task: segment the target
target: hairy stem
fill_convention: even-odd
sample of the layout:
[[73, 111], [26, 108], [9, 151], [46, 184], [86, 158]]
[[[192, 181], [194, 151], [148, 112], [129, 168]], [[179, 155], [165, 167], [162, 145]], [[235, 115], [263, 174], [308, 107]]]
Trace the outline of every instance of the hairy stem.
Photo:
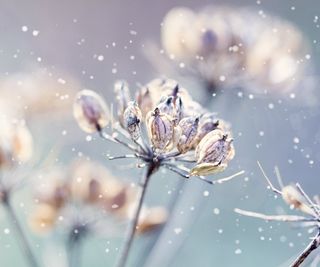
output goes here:
[[319, 232], [316, 237], [313, 238], [313, 239], [305, 249], [298, 257], [290, 266], [293, 267], [299, 267], [307, 258], [312, 252], [313, 251], [319, 247], [320, 243], [320, 232]]
[[19, 243], [29, 263], [30, 267], [38, 267], [41, 265], [39, 265], [35, 256], [32, 251], [30, 244], [27, 239], [23, 230], [16, 214], [12, 206], [11, 205], [8, 193], [6, 193], [6, 196], [2, 202], [14, 230], [17, 237], [19, 241]]
[[130, 250], [134, 239], [134, 234], [135, 234], [144, 199], [146, 192], [147, 187], [151, 176], [157, 167], [152, 163], [148, 166], [148, 168], [146, 173], [144, 176], [141, 181], [141, 189], [138, 196], [138, 201], [136, 209], [135, 209], [133, 217], [129, 224], [125, 238], [124, 245], [121, 252], [118, 260], [116, 264], [116, 267], [123, 267], [125, 266], [128, 259]]

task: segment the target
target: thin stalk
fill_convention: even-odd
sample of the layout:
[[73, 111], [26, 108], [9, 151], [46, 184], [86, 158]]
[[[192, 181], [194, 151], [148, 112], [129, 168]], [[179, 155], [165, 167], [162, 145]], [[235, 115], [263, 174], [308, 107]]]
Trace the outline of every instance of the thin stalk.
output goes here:
[[316, 237], [313, 238], [313, 239], [305, 249], [298, 257], [290, 266], [291, 267], [297, 267], [301, 266], [301, 265], [312, 252], [319, 247], [320, 243], [320, 232], [319, 232]]
[[19, 240], [19, 243], [28, 261], [30, 266], [33, 267], [37, 267], [41, 266], [39, 265], [35, 256], [32, 251], [30, 244], [27, 239], [23, 230], [16, 214], [10, 202], [9, 196], [7, 195], [3, 201], [3, 205], [6, 211], [13, 228], [16, 234], [16, 236]]
[[154, 171], [156, 167], [155, 165], [151, 163], [148, 167], [147, 171], [145, 175], [142, 179], [140, 185], [141, 185], [141, 189], [138, 196], [138, 201], [137, 206], [135, 210], [134, 215], [132, 219], [129, 224], [125, 237], [124, 245], [121, 252], [117, 262], [115, 266], [118, 267], [125, 267], [125, 266], [127, 262], [132, 244], [134, 239], [134, 235], [136, 231], [137, 226], [143, 203], [145, 197], [146, 191], [150, 178]]

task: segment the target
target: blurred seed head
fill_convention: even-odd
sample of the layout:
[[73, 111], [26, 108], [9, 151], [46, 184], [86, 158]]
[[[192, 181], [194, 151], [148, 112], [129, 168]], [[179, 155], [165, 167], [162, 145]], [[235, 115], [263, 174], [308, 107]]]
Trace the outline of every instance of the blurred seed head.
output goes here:
[[34, 232], [42, 234], [46, 233], [52, 230], [55, 224], [58, 217], [58, 212], [59, 210], [52, 206], [48, 204], [42, 203], [43, 204], [38, 204], [35, 209], [35, 210], [32, 211], [31, 216], [29, 219], [29, 225]]
[[109, 119], [109, 112], [107, 106], [102, 98], [96, 93], [90, 90], [81, 90], [77, 95], [73, 107], [73, 112], [74, 116], [78, 123], [78, 124], [82, 130], [88, 133], [92, 133], [97, 131], [107, 126]]
[[133, 140], [136, 140], [140, 138], [141, 132], [140, 127], [140, 123], [142, 119], [142, 114], [137, 102], [131, 100], [128, 104], [127, 108], [125, 109], [123, 117], [124, 121], [124, 127], [126, 128], [130, 135]]
[[153, 146], [156, 150], [163, 151], [167, 149], [169, 149], [170, 145], [173, 143], [174, 139], [174, 119], [159, 110], [159, 108], [155, 108], [155, 110], [148, 113], [146, 120], [149, 137]]
[[168, 213], [166, 209], [162, 207], [152, 207], [150, 208], [145, 208], [139, 219], [138, 225], [137, 228], [137, 232], [141, 234], [149, 232], [157, 228], [162, 225], [167, 221], [168, 217]]

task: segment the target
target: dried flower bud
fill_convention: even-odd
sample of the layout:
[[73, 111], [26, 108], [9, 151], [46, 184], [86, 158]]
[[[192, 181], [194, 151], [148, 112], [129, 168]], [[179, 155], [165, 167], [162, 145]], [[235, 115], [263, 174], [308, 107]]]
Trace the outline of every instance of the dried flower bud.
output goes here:
[[298, 191], [296, 187], [292, 185], [289, 185], [282, 188], [282, 196], [284, 201], [289, 205], [296, 209], [298, 209], [302, 211], [303, 212], [310, 214], [314, 214], [314, 213], [310, 207], [305, 203], [305, 200], [301, 193]]
[[77, 95], [73, 106], [73, 110], [74, 116], [78, 123], [81, 129], [88, 133], [92, 133], [98, 131], [107, 126], [109, 119], [109, 114], [108, 109], [103, 99], [96, 93], [90, 90], [81, 90]]
[[58, 216], [58, 210], [54, 207], [50, 205], [46, 204], [41, 204], [36, 207], [36, 208], [32, 213], [30, 218], [29, 219], [29, 224], [32, 230], [37, 233], [45, 233], [51, 230], [56, 222], [56, 220]]
[[130, 101], [128, 104], [128, 106], [125, 111], [123, 116], [124, 118], [124, 127], [126, 128], [130, 135], [133, 140], [138, 140], [141, 134], [140, 127], [140, 123], [142, 118], [142, 114], [140, 109], [135, 101]]
[[154, 148], [161, 151], [169, 149], [174, 140], [174, 122], [172, 118], [166, 114], [165, 113], [161, 113], [159, 109], [157, 107], [153, 112], [149, 112], [146, 119], [148, 130], [149, 137]]
[[120, 80], [122, 81], [116, 81], [114, 85], [114, 91], [116, 96], [117, 106], [117, 111], [119, 120], [122, 125], [126, 124], [125, 123], [123, 116], [128, 104], [131, 100], [129, 88], [127, 83], [128, 82]]
[[0, 168], [7, 167], [12, 167], [15, 163], [24, 162], [28, 161], [31, 158], [33, 150], [33, 142], [32, 137], [28, 129], [25, 125], [21, 124], [16, 124], [10, 123], [6, 120], [2, 120], [0, 123]]
[[197, 131], [198, 131], [199, 118], [190, 117], [182, 119], [179, 123], [178, 126], [180, 129], [180, 136], [177, 143], [177, 148], [180, 153], [185, 153], [187, 152], [194, 147], [194, 143], [196, 142]]
[[197, 166], [190, 171], [194, 175], [206, 175], [212, 173], [216, 173], [222, 171], [226, 168], [227, 164], [234, 156], [234, 149], [232, 143], [232, 139], [227, 136], [224, 132], [219, 129], [216, 129], [207, 134], [200, 142], [196, 148], [195, 155], [197, 162]]

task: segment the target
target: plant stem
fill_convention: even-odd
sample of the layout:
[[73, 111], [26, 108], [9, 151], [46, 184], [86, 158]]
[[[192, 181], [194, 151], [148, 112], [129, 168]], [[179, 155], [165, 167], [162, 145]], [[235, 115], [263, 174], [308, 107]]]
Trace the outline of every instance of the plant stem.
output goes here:
[[130, 250], [134, 239], [134, 235], [136, 231], [141, 210], [149, 180], [154, 171], [157, 167], [154, 163], [150, 163], [147, 170], [146, 174], [144, 176], [141, 181], [141, 189], [138, 196], [138, 201], [137, 206], [135, 210], [134, 215], [128, 227], [127, 232], [125, 236], [125, 242], [116, 265], [116, 267], [125, 267], [126, 263], [128, 259]]
[[319, 232], [316, 237], [313, 238], [313, 239], [305, 249], [298, 257], [290, 266], [293, 267], [299, 267], [306, 259], [311, 253], [311, 252], [319, 247], [320, 243], [320, 232]]
[[10, 200], [8, 194], [10, 193], [6, 193], [6, 196], [2, 202], [4, 207], [11, 222], [16, 235], [20, 242], [19, 242], [21, 247], [24, 252], [27, 259], [31, 267], [38, 267], [41, 265], [39, 265], [35, 256], [32, 251], [30, 244], [27, 239], [23, 230], [16, 214], [12, 206], [11, 205]]

